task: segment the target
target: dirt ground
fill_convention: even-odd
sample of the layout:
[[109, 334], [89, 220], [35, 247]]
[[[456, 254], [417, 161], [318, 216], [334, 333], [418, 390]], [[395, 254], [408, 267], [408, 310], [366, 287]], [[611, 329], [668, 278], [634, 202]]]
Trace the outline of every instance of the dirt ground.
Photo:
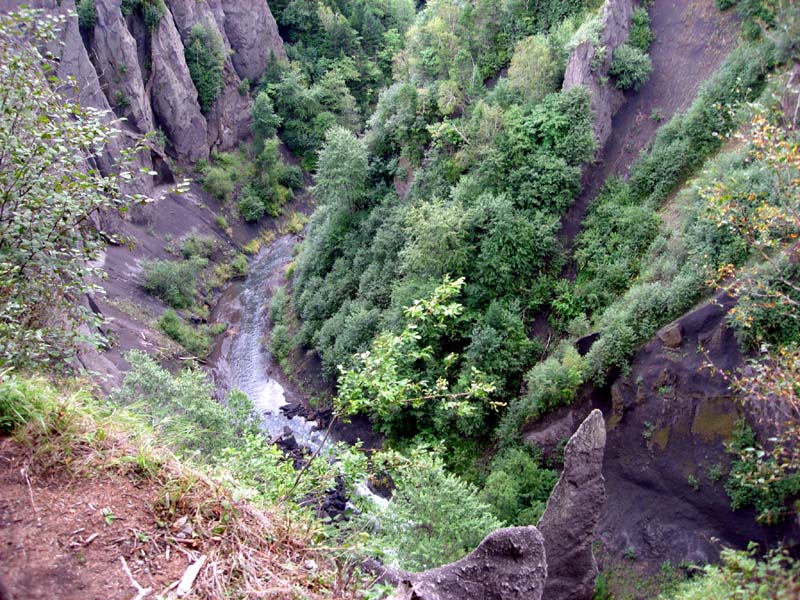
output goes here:
[[[639, 91], [626, 93], [626, 102], [613, 119], [611, 136], [600, 153], [596, 164], [589, 168], [584, 179], [583, 192], [570, 208], [562, 223], [560, 238], [569, 252], [580, 227], [590, 204], [606, 180], [613, 175], [625, 177], [640, 152], [651, 142], [660, 126], [670, 120], [675, 113], [686, 110], [694, 99], [701, 85], [713, 75], [736, 45], [738, 38], [738, 28], [734, 13], [730, 11], [723, 13], [716, 8], [713, 0], [655, 0], [649, 8], [652, 32], [656, 38], [648, 51], [654, 68], [651, 77]], [[561, 275], [572, 279], [576, 275], [574, 263], [570, 261]]]
[[183, 554], [159, 542], [166, 530], [158, 528], [156, 516], [150, 508], [157, 499], [161, 487], [150, 481], [140, 484], [127, 477], [104, 472], [91, 479], [84, 477], [71, 479], [60, 469], [58, 474], [44, 475], [29, 472], [29, 450], [6, 438], [0, 438], [0, 577], [16, 600], [130, 600], [138, 593], [123, 568], [120, 558], [124, 558], [135, 580], [143, 587], [152, 587], [155, 595], [180, 579], [189, 563]]

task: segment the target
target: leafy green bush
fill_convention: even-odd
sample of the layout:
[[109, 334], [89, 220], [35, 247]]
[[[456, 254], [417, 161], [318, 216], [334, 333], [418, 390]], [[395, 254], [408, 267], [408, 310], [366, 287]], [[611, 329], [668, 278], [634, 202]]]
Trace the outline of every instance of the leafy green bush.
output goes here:
[[256, 222], [264, 216], [267, 212], [263, 200], [251, 186], [246, 186], [243, 190], [238, 206], [239, 212], [242, 217], [246, 222], [251, 223]]
[[423, 452], [415, 452], [409, 463], [392, 473], [396, 488], [393, 496], [380, 518], [380, 528], [371, 536], [385, 560], [394, 566], [413, 571], [429, 569], [461, 558], [476, 547], [489, 533], [502, 526], [501, 522], [492, 516], [490, 506], [481, 500], [477, 490], [454, 475], [447, 473], [441, 459]]
[[205, 259], [198, 258], [191, 260], [172, 261], [166, 260], [143, 261], [142, 266], [142, 285], [145, 290], [162, 300], [174, 308], [187, 308], [193, 304], [196, 292], [197, 278], [200, 272], [208, 264]]
[[296, 190], [301, 189], [305, 183], [302, 169], [295, 165], [285, 165], [281, 170], [279, 176], [279, 184], [289, 189]]
[[87, 30], [93, 30], [97, 21], [97, 12], [95, 0], [80, 0], [77, 4], [78, 21], [80, 28]]
[[147, 28], [152, 31], [157, 27], [167, 10], [166, 6], [163, 0], [121, 0], [120, 10], [123, 16], [127, 17], [137, 12], [141, 15]]
[[735, 510], [746, 507], [754, 507], [758, 513], [758, 521], [767, 524], [775, 524], [784, 519], [788, 514], [787, 500], [800, 492], [800, 474], [792, 473], [775, 477], [765, 485], [761, 473], [768, 472], [778, 473], [778, 469], [771, 469], [769, 465], [776, 460], [770, 455], [761, 456], [762, 447], [758, 442], [753, 431], [744, 420], [739, 420], [733, 438], [726, 449], [735, 456], [725, 488], [731, 499], [731, 508]]
[[490, 473], [486, 480], [481, 493], [481, 498], [492, 506], [492, 512], [499, 519], [510, 526], [527, 525], [535, 525], [544, 511], [547, 500], [559, 477], [558, 472], [541, 467], [541, 454], [532, 446], [513, 446], [501, 451], [492, 461]]
[[220, 200], [228, 200], [234, 192], [235, 188], [234, 180], [231, 171], [221, 166], [208, 166], [204, 171], [202, 178], [202, 183], [205, 190]]
[[212, 341], [212, 336], [222, 332], [225, 328], [224, 323], [213, 326], [202, 325], [194, 326], [185, 322], [174, 310], [170, 309], [163, 314], [158, 323], [160, 331], [181, 345], [192, 355], [199, 358], [204, 358], [208, 355]]
[[632, 18], [628, 41], [627, 43], [643, 52], [647, 51], [654, 39], [653, 35], [650, 28], [650, 19], [646, 8], [635, 8]]
[[[0, 20], [0, 86], [3, 91], [3, 107], [15, 117], [0, 119], [0, 137], [3, 141], [4, 160], [0, 160], [0, 187], [3, 197], [0, 217], [0, 366], [42, 366], [46, 364], [66, 369], [81, 337], [98, 343], [98, 318], [77, 299], [93, 292], [99, 270], [96, 259], [111, 237], [96, 226], [89, 226], [98, 214], [114, 215], [127, 208], [132, 199], [120, 191], [119, 183], [133, 177], [132, 159], [145, 146], [123, 147], [119, 159], [104, 163], [109, 144], [120, 135], [115, 124], [106, 123], [97, 111], [81, 107], [56, 91], [71, 86], [53, 81], [59, 66], [53, 54], [45, 51], [61, 43], [60, 20], [22, 6], [17, 12], [3, 13]], [[102, 171], [92, 167], [98, 161], [109, 167]]]
[[695, 575], [672, 590], [659, 596], [658, 600], [794, 600], [800, 592], [800, 563], [785, 550], [772, 550], [763, 557], [755, 544], [751, 544], [749, 552], [724, 549], [720, 552], [721, 563], [704, 566], [702, 575]]
[[203, 113], [208, 112], [224, 86], [223, 68], [225, 59], [225, 54], [223, 44], [217, 33], [208, 27], [197, 23], [192, 29], [186, 42], [185, 51], [185, 56], [190, 75], [198, 93], [198, 99]]
[[248, 273], [249, 269], [249, 265], [246, 256], [242, 253], [238, 253], [231, 262], [231, 265], [234, 271], [236, 277], [245, 277]]
[[608, 73], [615, 78], [617, 87], [623, 89], [632, 89], [637, 92], [647, 80], [652, 72], [652, 64], [649, 57], [644, 51], [637, 47], [629, 44], [623, 44], [614, 50], [613, 60]]
[[253, 406], [247, 397], [239, 392], [232, 392], [228, 398], [228, 407], [214, 400], [214, 388], [207, 374], [201, 370], [186, 369], [174, 377], [143, 352], [134, 350], [124, 356], [132, 367], [126, 374], [121, 387], [112, 394], [112, 399], [120, 404], [134, 408], [137, 413], [145, 417], [160, 436], [177, 450], [185, 454], [201, 451], [207, 453], [219, 453], [223, 448], [236, 446], [239, 440], [247, 434], [258, 433], [258, 421], [253, 412]]
[[527, 391], [523, 396], [512, 400], [497, 430], [496, 435], [502, 444], [513, 444], [518, 440], [520, 428], [529, 420], [557, 407], [572, 402], [579, 387], [585, 381], [585, 368], [581, 357], [573, 347], [567, 347], [562, 350], [560, 358], [553, 356], [535, 365], [525, 376]]
[[198, 235], [195, 231], [183, 238], [180, 249], [181, 256], [185, 259], [193, 259], [198, 257], [208, 259], [217, 251], [217, 240], [210, 236], [206, 236]]

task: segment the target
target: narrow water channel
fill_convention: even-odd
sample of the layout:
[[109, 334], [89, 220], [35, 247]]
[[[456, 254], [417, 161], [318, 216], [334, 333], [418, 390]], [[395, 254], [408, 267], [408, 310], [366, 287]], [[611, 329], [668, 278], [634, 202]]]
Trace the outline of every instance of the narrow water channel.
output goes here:
[[221, 298], [214, 315], [216, 321], [229, 323], [228, 330], [217, 343], [211, 356], [212, 372], [218, 388], [225, 391], [239, 389], [247, 394], [262, 417], [265, 430], [272, 436], [281, 435], [288, 426], [300, 444], [315, 447], [321, 442], [322, 434], [315, 430], [316, 423], [299, 417], [287, 418], [279, 408], [290, 401], [299, 403], [302, 399], [293, 397], [290, 391], [279, 381], [282, 377], [278, 366], [269, 353], [268, 342], [270, 327], [268, 314], [270, 302], [275, 291], [285, 284], [285, 269], [291, 260], [295, 240], [292, 236], [286, 235], [278, 238], [250, 261], [249, 274], [246, 280], [230, 287]]

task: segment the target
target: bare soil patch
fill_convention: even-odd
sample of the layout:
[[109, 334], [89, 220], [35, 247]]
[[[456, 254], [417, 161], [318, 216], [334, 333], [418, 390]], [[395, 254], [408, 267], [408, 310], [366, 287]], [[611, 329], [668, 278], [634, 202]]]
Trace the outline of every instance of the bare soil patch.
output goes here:
[[159, 593], [181, 577], [189, 562], [184, 555], [158, 541], [165, 534], [151, 508], [159, 497], [161, 487], [152, 480], [138, 482], [126, 476], [105, 471], [92, 478], [81, 476], [71, 479], [64, 471], [44, 474], [31, 471], [29, 450], [8, 438], [0, 439], [0, 576], [16, 600], [129, 600], [137, 593], [123, 569], [120, 557], [124, 558], [137, 582]]

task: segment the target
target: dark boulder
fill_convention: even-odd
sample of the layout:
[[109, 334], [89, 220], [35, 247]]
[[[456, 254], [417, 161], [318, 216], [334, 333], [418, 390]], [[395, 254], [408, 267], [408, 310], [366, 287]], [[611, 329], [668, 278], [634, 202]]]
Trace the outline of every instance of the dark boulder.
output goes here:
[[406, 574], [390, 600], [538, 600], [542, 598], [547, 571], [543, 537], [534, 526], [501, 529], [496, 531], [485, 538], [475, 551], [457, 562], [417, 574]]
[[606, 498], [604, 479], [602, 473], [606, 436], [605, 424], [602, 413], [598, 410], [593, 410], [570, 439], [565, 450], [564, 469], [558, 483], [549, 497], [546, 509], [537, 526], [544, 538], [548, 565], [548, 576], [545, 589], [547, 600], [588, 600], [592, 598], [597, 567], [592, 548], [596, 529], [604, 507]]

